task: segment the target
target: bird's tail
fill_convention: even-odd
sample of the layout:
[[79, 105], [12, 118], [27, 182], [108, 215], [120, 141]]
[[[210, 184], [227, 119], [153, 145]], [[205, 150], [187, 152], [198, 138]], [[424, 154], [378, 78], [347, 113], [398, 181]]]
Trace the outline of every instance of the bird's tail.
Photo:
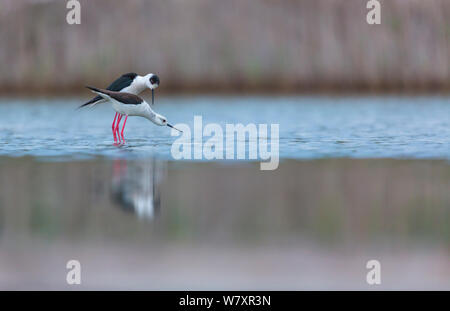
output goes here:
[[91, 107], [97, 104], [105, 102], [107, 98], [105, 97], [107, 96], [101, 96], [101, 94], [106, 94], [102, 93], [100, 89], [94, 87], [86, 86], [89, 89], [95, 93], [100, 94], [87, 102], [78, 107], [78, 109], [89, 106]]
[[79, 106], [78, 108], [82, 108], [87, 106], [91, 106], [91, 107], [97, 104], [104, 102], [103, 98], [102, 97], [98, 95], [87, 102]]

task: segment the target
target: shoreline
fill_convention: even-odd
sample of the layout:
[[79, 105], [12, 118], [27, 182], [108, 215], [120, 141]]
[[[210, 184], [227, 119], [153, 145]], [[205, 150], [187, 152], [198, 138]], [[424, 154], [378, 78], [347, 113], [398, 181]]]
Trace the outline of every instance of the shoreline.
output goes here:
[[[328, 85], [314, 86], [292, 86], [271, 88], [267, 86], [243, 87], [221, 86], [190, 86], [182, 87], [172, 85], [159, 87], [156, 94], [166, 96], [180, 96], [191, 95], [196, 96], [201, 95], [212, 96], [257, 95], [290, 96], [375, 96], [446, 96], [450, 95], [450, 85], [429, 86], [413, 85], [402, 87], [393, 85], [389, 87], [363, 86], [350, 87], [348, 86], [332, 86]], [[60, 86], [42, 88], [40, 87], [11, 87], [5, 86], [0, 89], [0, 97], [25, 97], [44, 96], [48, 97], [71, 96], [79, 96], [86, 93], [86, 89], [77, 85], [67, 87], [58, 87]], [[90, 83], [96, 85], [103, 85], [103, 83]]]

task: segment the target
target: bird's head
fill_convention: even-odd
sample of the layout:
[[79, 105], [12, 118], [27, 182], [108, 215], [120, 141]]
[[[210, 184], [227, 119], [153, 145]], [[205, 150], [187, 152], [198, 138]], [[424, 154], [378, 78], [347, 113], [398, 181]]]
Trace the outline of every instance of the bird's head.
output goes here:
[[167, 122], [167, 118], [161, 115], [157, 114], [155, 114], [154, 123], [157, 125], [162, 126], [166, 126]]
[[157, 125], [162, 126], [167, 126], [176, 130], [180, 132], [182, 132], [182, 131], [176, 128], [170, 124], [168, 123], [167, 118], [161, 115], [155, 113], [153, 118], [150, 120]]
[[159, 86], [160, 82], [160, 81], [159, 77], [155, 74], [149, 73], [151, 74], [146, 75], [145, 78], [145, 83], [148, 88], [151, 89], [152, 93], [152, 106], [154, 103], [154, 90]]
[[159, 85], [160, 84], [160, 80], [158, 76], [155, 74], [149, 73], [151, 74], [146, 75], [146, 80], [145, 82], [147, 87], [152, 90], [156, 89]]

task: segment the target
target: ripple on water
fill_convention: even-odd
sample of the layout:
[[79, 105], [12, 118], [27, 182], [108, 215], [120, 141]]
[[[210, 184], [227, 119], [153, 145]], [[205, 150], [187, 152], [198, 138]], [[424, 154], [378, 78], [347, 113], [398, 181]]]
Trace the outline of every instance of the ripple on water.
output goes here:
[[[301, 159], [331, 157], [386, 158], [435, 158], [450, 159], [450, 106], [446, 98], [434, 97], [403, 98], [389, 97], [384, 98], [368, 97], [331, 98], [325, 97], [279, 97], [275, 98], [255, 97], [239, 97], [229, 98], [200, 97], [196, 98], [161, 98], [154, 109], [168, 117], [171, 123], [187, 123], [193, 129], [193, 116], [197, 114], [203, 116], [203, 125], [214, 122], [223, 126], [227, 123], [279, 124], [280, 135], [279, 144], [280, 158], [296, 158]], [[118, 157], [158, 157], [172, 159], [170, 149], [175, 139], [167, 128], [158, 127], [141, 118], [129, 118], [125, 132], [127, 145], [115, 146], [112, 139], [111, 123], [114, 113], [107, 105], [88, 110], [73, 111], [81, 100], [36, 100], [14, 101], [0, 100], [0, 155], [15, 156], [31, 156], [60, 159], [82, 159], [93, 156]], [[210, 137], [204, 137], [205, 142]]]

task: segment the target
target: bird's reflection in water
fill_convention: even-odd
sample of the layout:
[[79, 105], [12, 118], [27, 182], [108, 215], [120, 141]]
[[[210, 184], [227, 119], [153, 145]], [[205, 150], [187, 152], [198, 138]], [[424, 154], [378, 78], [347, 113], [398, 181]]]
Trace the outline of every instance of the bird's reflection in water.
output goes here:
[[141, 161], [129, 161], [122, 159], [118, 159], [114, 161], [112, 183], [112, 198], [114, 202], [120, 206], [123, 210], [134, 213], [138, 217], [142, 219], [151, 220], [158, 216], [161, 204], [160, 189], [162, 183], [166, 175], [166, 163], [153, 159]]

